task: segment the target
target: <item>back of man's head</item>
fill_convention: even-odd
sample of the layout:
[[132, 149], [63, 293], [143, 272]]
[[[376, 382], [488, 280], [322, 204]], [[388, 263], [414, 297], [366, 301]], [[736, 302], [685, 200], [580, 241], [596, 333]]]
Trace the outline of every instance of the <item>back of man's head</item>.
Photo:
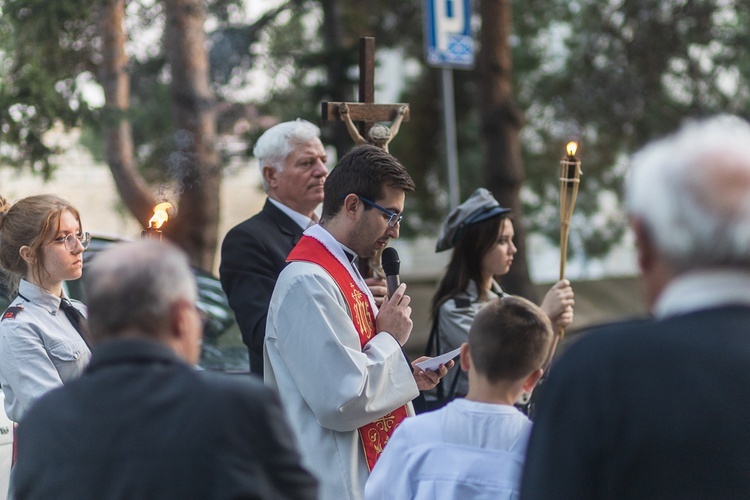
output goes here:
[[195, 302], [197, 298], [196, 282], [184, 253], [172, 244], [150, 241], [138, 241], [114, 245], [98, 255], [84, 274], [84, 284], [88, 307], [88, 322], [91, 335], [95, 342], [116, 338], [122, 335], [135, 335], [160, 339], [166, 335], [171, 322], [170, 311], [172, 306], [179, 301]]
[[692, 269], [720, 267], [739, 267], [750, 268], [750, 124], [738, 117], [724, 115], [701, 121], [688, 123], [675, 134], [650, 144], [634, 156], [627, 191], [627, 204], [631, 215], [641, 222], [649, 240], [675, 274]]
[[321, 221], [329, 220], [338, 213], [343, 203], [343, 199], [349, 194], [355, 194], [375, 202], [385, 196], [385, 187], [387, 186], [407, 192], [413, 192], [415, 188], [413, 181], [406, 170], [397, 159], [381, 148], [372, 145], [366, 144], [354, 148], [340, 159], [337, 165], [329, 174], [324, 185], [324, 197]]
[[548, 317], [539, 307], [524, 298], [512, 296], [490, 299], [476, 315], [469, 332], [468, 341], [472, 364], [476, 372], [492, 383], [503, 381], [514, 382], [526, 378], [536, 370], [542, 367], [551, 347], [553, 336], [552, 326]]

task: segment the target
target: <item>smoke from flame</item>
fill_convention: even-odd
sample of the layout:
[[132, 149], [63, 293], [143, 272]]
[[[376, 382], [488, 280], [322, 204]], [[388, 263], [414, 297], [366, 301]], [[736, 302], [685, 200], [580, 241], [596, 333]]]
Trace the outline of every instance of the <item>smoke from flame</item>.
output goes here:
[[152, 227], [158, 229], [169, 219], [168, 210], [173, 209], [173, 205], [168, 202], [164, 202], [157, 204], [154, 208], [154, 214], [149, 221], [149, 227]]

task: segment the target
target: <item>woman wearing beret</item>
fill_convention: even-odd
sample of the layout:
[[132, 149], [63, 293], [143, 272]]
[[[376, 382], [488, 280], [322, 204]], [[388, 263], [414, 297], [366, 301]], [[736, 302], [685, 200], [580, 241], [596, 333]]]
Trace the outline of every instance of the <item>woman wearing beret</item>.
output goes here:
[[[436, 328], [441, 354], [457, 348], [467, 340], [469, 328], [477, 312], [485, 302], [494, 297], [505, 295], [494, 278], [507, 274], [517, 250], [513, 243], [514, 230], [510, 215], [510, 209], [502, 207], [486, 189], [480, 188], [474, 192], [470, 198], [451, 212], [445, 221], [436, 246], [437, 253], [453, 248], [451, 259], [432, 301], [433, 334]], [[568, 280], [561, 280], [547, 292], [541, 306], [555, 327], [567, 328], [573, 321], [574, 294]], [[468, 392], [468, 376], [456, 366], [443, 378], [443, 397], [463, 397]]]

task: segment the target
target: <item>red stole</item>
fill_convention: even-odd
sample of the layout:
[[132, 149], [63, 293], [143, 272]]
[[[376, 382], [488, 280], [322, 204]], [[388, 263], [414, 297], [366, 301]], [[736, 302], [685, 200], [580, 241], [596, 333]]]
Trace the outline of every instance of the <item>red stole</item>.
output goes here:
[[[287, 262], [304, 261], [319, 265], [333, 278], [345, 298], [349, 308], [354, 326], [359, 335], [360, 342], [362, 349], [375, 333], [375, 315], [369, 300], [353, 280], [347, 269], [340, 262], [319, 240], [305, 235], [288, 255]], [[407, 410], [405, 405], [358, 429], [369, 469], [373, 468], [393, 432], [396, 428], [407, 416]]]

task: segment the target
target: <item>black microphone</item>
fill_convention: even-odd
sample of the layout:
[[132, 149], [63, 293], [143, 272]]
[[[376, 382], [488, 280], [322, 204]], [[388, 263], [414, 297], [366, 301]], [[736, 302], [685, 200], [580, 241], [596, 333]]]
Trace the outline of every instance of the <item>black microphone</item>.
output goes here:
[[388, 297], [391, 297], [400, 284], [399, 271], [400, 273], [400, 261], [398, 253], [395, 248], [388, 247], [383, 250], [381, 260], [383, 269], [386, 276], [386, 284]]

